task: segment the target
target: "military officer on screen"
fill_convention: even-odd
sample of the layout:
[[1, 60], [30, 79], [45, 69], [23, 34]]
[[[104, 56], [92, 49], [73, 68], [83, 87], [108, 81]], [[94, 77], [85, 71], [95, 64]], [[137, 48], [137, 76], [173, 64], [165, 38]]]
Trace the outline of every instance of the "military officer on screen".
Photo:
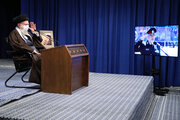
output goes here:
[[[135, 52], [139, 52], [139, 54], [146, 54], [155, 55], [159, 55], [160, 51], [159, 53], [159, 47], [158, 47], [156, 42], [153, 41], [155, 41], [155, 37], [156, 29], [154, 28], [150, 28], [147, 32], [147, 34], [141, 37], [139, 41], [135, 44], [134, 48]], [[146, 38], [147, 40], [144, 39]]]

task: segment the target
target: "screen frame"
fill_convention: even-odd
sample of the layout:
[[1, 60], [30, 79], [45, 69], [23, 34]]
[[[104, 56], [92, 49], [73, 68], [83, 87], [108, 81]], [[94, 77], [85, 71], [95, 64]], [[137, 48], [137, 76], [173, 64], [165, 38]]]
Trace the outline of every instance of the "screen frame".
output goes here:
[[[135, 26], [135, 30], [134, 33], [135, 31], [134, 42], [134, 54], [137, 55], [152, 55], [166, 57], [178, 57], [179, 55], [179, 25], [162, 25], [164, 26], [157, 25], [154, 25], [150, 26]], [[162, 29], [167, 32], [166, 28], [167, 29], [170, 29], [171, 27], [170, 33], [173, 34], [171, 33], [175, 31], [172, 31], [176, 29], [177, 31], [177, 37], [176, 39], [178, 40], [171, 39], [170, 41], [166, 41], [168, 39], [164, 39], [166, 40], [162, 41], [161, 40], [160, 38], [159, 41], [157, 41], [153, 40], [157, 43], [158, 43], [157, 47], [158, 45], [160, 48], [159, 47], [159, 52], [156, 52], [159, 54], [141, 52], [138, 53], [136, 47], [137, 42], [139, 41], [141, 40], [136, 41], [138, 40], [136, 39], [139, 38], [137, 39], [141, 39], [139, 37], [141, 37], [144, 35], [147, 34], [149, 33], [147, 33], [148, 31], [148, 30], [152, 29], [150, 28]], [[167, 49], [167, 47], [171, 47], [171, 45], [169, 46], [160, 46], [162, 45], [158, 44], [162, 42], [164, 42], [164, 44], [168, 42], [174, 42], [174, 44], [172, 45], [176, 52], [173, 56], [171, 53], [172, 52], [171, 50], [170, 55], [166, 54], [168, 55], [162, 55], [162, 49], [161, 47], [165, 47], [163, 48]], [[162, 33], [156, 30], [156, 32], [159, 34], [157, 35], [156, 34], [156, 38], [160, 37], [161, 36], [157, 36], [160, 35], [162, 34]], [[139, 30], [140, 31], [136, 30], [139, 29], [144, 30], [143, 32]], [[139, 36], [138, 37], [137, 38], [137, 34], [137, 32], [140, 32], [139, 33], [138, 33]], [[139, 34], [143, 33], [141, 34], [144, 34], [141, 36], [142, 35], [139, 35]], [[172, 37], [172, 35], [169, 36]], [[142, 40], [143, 42], [145, 41], [143, 40]]]

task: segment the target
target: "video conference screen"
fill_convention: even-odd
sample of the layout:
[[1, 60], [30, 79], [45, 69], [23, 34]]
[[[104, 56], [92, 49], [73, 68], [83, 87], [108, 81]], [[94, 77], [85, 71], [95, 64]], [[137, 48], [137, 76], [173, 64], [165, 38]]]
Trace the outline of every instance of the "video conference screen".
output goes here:
[[179, 26], [177, 25], [172, 25], [170, 26], [136, 26], [135, 29], [135, 41], [134, 48], [135, 54], [153, 55], [164, 56], [174, 57], [178, 57], [178, 40]]

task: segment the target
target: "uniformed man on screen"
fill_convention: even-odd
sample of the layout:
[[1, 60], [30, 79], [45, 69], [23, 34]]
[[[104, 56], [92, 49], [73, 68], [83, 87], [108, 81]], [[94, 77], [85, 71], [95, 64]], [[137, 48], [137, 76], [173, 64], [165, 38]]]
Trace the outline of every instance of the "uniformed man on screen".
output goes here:
[[[150, 28], [147, 32], [147, 34], [141, 37], [139, 41], [135, 44], [134, 49], [136, 53], [148, 55], [159, 55], [160, 51], [159, 53], [159, 47], [158, 47], [156, 42], [153, 41], [155, 41], [155, 37], [156, 29], [154, 28]], [[147, 40], [144, 39], [146, 38]]]

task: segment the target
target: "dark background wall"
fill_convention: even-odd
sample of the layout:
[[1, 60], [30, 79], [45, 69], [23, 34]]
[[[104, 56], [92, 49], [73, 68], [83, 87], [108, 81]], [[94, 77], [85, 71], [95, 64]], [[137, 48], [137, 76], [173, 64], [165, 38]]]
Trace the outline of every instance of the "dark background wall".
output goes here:
[[20, 4], [21, 4], [20, 0], [0, 0], [0, 27], [1, 27], [0, 30], [0, 58], [7, 58], [8, 56], [6, 52], [6, 47], [7, 49], [6, 43], [4, 39], [6, 37], [7, 37], [10, 32], [14, 27], [13, 23], [12, 22], [12, 18], [20, 14], [20, 10], [21, 8]]

